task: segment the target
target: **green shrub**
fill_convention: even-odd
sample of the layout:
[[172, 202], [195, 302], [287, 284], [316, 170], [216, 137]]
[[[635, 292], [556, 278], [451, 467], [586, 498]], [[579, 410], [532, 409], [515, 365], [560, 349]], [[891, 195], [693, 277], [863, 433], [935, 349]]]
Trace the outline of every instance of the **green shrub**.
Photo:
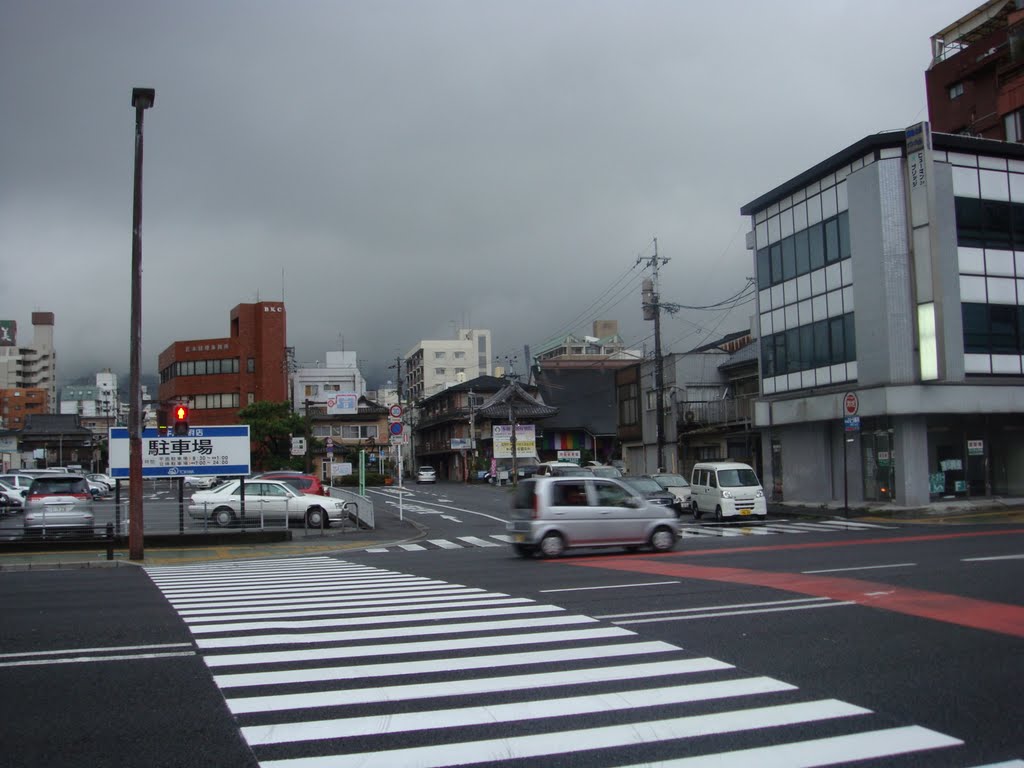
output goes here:
[[[355, 473], [351, 475], [336, 477], [331, 481], [333, 485], [339, 487], [359, 486], [359, 476]], [[381, 486], [385, 484], [385, 476], [381, 474], [367, 472], [365, 475], [365, 484], [368, 486]]]

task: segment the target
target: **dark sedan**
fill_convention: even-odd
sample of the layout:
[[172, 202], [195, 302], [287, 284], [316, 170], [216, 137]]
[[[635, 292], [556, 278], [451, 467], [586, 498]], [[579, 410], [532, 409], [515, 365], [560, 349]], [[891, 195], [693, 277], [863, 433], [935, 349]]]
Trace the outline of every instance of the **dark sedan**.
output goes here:
[[678, 515], [675, 510], [676, 504], [676, 499], [674, 495], [662, 488], [660, 484], [652, 478], [644, 476], [624, 476], [618, 479], [625, 483], [645, 497], [650, 503], [670, 507]]

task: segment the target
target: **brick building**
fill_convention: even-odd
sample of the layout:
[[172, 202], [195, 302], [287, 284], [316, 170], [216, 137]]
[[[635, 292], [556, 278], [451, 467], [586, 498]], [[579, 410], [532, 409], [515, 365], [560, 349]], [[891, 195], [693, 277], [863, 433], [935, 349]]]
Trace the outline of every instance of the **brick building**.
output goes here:
[[15, 387], [11, 388], [0, 389], [0, 428], [12, 430], [18, 430], [24, 427], [28, 416], [34, 414], [44, 414], [49, 412], [48, 391], [43, 388], [31, 388]]
[[192, 411], [189, 420], [192, 425], [222, 425], [238, 423], [238, 410], [258, 401], [284, 401], [288, 400], [286, 348], [286, 312], [283, 302], [258, 302], [253, 304], [239, 304], [230, 312], [230, 333], [229, 337], [176, 341], [160, 353], [158, 360], [160, 379], [158, 398], [162, 403], [187, 401]]

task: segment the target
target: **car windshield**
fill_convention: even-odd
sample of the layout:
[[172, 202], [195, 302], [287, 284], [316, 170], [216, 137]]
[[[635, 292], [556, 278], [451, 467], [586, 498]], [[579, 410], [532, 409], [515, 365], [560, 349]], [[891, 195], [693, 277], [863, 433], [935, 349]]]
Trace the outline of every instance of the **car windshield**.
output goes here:
[[609, 478], [618, 478], [622, 477], [622, 473], [617, 468], [609, 466], [595, 466], [590, 469], [595, 476]]
[[422, 473], [433, 473], [433, 470], [434, 471], [432, 467], [420, 467], [418, 471]]
[[630, 478], [625, 480], [629, 485], [638, 490], [646, 493], [662, 491], [662, 487], [654, 480], [650, 478]]
[[88, 484], [84, 478], [73, 476], [55, 476], [44, 478], [37, 478], [33, 483], [30, 489], [30, 495], [51, 494], [88, 494]]
[[687, 487], [689, 484], [685, 478], [677, 474], [659, 474], [653, 476], [658, 483], [665, 487]]
[[748, 468], [743, 468], [739, 469], [720, 469], [717, 474], [720, 487], [745, 487], [758, 486], [759, 482], [754, 472]]

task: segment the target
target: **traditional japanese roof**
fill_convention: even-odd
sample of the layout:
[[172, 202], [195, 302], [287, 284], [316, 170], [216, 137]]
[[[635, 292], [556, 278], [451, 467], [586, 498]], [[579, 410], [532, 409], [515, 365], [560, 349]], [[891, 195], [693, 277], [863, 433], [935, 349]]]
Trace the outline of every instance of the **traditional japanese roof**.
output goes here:
[[516, 418], [529, 419], [540, 419], [549, 417], [558, 413], [558, 408], [546, 405], [531, 395], [514, 380], [509, 380], [504, 387], [485, 400], [475, 412], [478, 417], [497, 419], [508, 419], [510, 407]]

